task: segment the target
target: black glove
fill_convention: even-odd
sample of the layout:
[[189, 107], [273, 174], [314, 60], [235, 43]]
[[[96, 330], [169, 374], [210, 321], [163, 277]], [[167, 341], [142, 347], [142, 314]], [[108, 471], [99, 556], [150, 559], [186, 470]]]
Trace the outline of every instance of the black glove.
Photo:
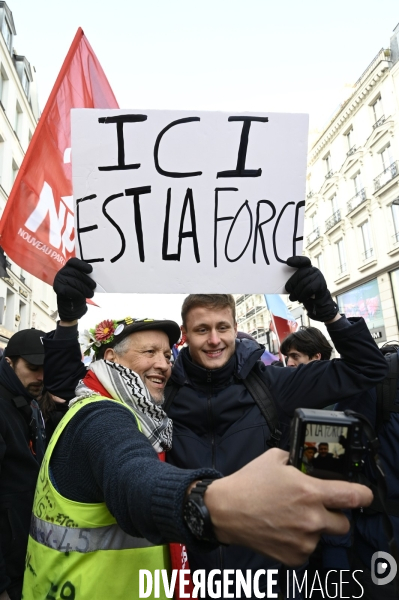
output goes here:
[[290, 278], [287, 282], [285, 287], [291, 301], [298, 301], [302, 303], [307, 311], [309, 318], [323, 322], [327, 322], [333, 319], [338, 312], [338, 306], [333, 300], [329, 291], [324, 277], [320, 270], [312, 266], [309, 258], [302, 256], [295, 256], [287, 259], [287, 265], [291, 267], [297, 268], [297, 270]]
[[93, 298], [96, 283], [88, 274], [92, 272], [93, 268], [90, 264], [75, 257], [68, 260], [66, 264], [57, 273], [54, 280], [53, 288], [57, 296], [57, 303], [59, 316], [62, 321], [72, 321], [81, 318], [87, 311], [86, 298]]

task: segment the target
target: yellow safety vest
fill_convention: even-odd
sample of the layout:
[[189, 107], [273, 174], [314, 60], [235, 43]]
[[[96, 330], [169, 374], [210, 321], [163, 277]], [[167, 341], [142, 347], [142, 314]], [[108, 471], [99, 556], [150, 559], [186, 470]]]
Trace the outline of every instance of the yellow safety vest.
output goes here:
[[[23, 600], [39, 599], [58, 600], [136, 600], [139, 596], [139, 569], [145, 569], [154, 573], [154, 569], [167, 569], [170, 576], [170, 562], [168, 546], [155, 546], [145, 539], [128, 535], [120, 528], [104, 503], [86, 504], [67, 499], [57, 492], [50, 480], [49, 466], [53, 450], [64, 429], [79, 410], [91, 403], [111, 399], [98, 395], [77, 401], [66, 414], [53, 434], [41, 466], [35, 494], [24, 576]], [[162, 585], [160, 585], [160, 598], [166, 598]], [[140, 424], [136, 416], [138, 427], [141, 432]], [[134, 411], [124, 404], [128, 410]]]

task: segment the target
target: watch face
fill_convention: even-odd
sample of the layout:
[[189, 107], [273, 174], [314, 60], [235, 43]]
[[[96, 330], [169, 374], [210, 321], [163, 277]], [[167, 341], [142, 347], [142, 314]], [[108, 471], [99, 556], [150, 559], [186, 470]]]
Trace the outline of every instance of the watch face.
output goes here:
[[185, 505], [184, 510], [184, 518], [190, 530], [194, 536], [200, 539], [202, 538], [204, 529], [204, 519], [199, 507], [192, 501], [188, 500]]

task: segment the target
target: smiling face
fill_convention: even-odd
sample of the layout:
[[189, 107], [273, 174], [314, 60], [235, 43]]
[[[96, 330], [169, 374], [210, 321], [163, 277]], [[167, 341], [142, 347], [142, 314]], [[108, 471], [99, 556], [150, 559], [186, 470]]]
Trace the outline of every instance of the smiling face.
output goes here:
[[186, 323], [182, 330], [186, 336], [192, 360], [199, 365], [209, 370], [219, 368], [226, 364], [235, 351], [235, 340], [237, 331], [237, 327], [232, 314], [231, 308], [227, 307], [219, 309], [214, 309], [206, 307], [195, 307], [190, 310], [186, 317]]
[[118, 353], [112, 348], [107, 349], [104, 355], [104, 359], [115, 362], [132, 370], [138, 374], [147, 388], [155, 403], [162, 403], [164, 396], [164, 390], [166, 383], [170, 376], [171, 372], [171, 351], [168, 336], [163, 331], [150, 331], [137, 332], [130, 335], [126, 338], [125, 345], [122, 341], [120, 347], [124, 349]]
[[320, 443], [318, 446], [318, 451], [319, 455], [323, 457], [327, 456], [329, 450], [329, 446], [328, 443]]

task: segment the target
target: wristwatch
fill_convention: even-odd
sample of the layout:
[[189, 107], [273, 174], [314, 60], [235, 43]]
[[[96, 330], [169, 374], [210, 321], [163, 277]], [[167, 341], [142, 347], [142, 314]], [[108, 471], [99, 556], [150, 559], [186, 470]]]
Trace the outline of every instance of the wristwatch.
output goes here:
[[204, 501], [204, 495], [208, 487], [215, 479], [204, 479], [198, 482], [191, 490], [185, 502], [183, 510], [183, 516], [187, 526], [191, 532], [198, 540], [211, 542], [219, 544], [220, 543], [215, 536], [212, 523], [209, 512]]

